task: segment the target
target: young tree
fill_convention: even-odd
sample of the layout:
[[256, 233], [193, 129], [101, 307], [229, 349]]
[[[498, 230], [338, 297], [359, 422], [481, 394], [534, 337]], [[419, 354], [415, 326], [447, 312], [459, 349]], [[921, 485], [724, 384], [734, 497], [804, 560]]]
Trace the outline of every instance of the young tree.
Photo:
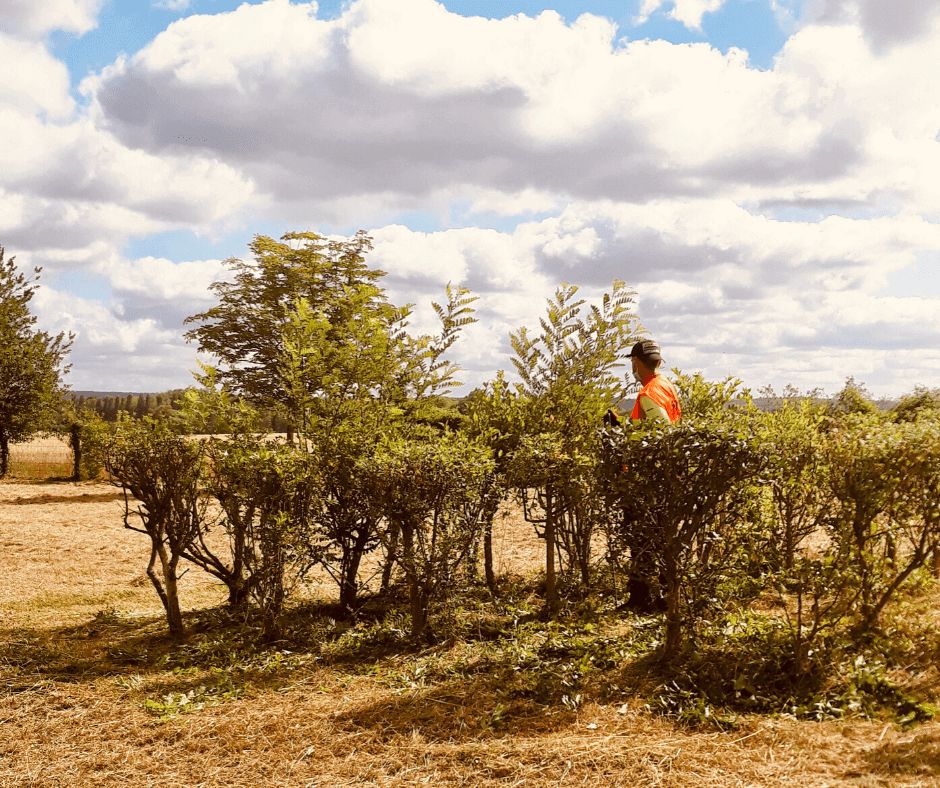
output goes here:
[[832, 495], [826, 485], [821, 431], [824, 415], [822, 410], [805, 400], [787, 400], [775, 411], [760, 414], [756, 418], [757, 437], [767, 455], [766, 483], [770, 493], [773, 510], [771, 547], [775, 564], [789, 570], [793, 568], [797, 549], [802, 541], [818, 530], [823, 529], [830, 515], [833, 503]]
[[[249, 246], [254, 258], [248, 261], [232, 258], [225, 262], [235, 279], [212, 284], [220, 303], [206, 311], [187, 318], [187, 323], [196, 324], [185, 336], [198, 342], [199, 350], [217, 358], [218, 378], [236, 394], [265, 405], [284, 407], [293, 418], [302, 417], [303, 406], [338, 379], [328, 359], [335, 348], [345, 348], [350, 331], [368, 331], [375, 341], [376, 325], [384, 328], [390, 339], [396, 336], [409, 311], [390, 305], [378, 283], [385, 273], [369, 267], [364, 256], [371, 248], [371, 239], [361, 232], [348, 241], [328, 241], [315, 233], [287, 233], [278, 241], [259, 234]], [[298, 391], [296, 370], [290, 363], [304, 363], [302, 389]], [[285, 342], [303, 343], [301, 348], [285, 353]], [[359, 380], [360, 389], [376, 385], [376, 380]], [[373, 353], [372, 345], [362, 346], [363, 352]], [[376, 347], [375, 354], [392, 348]]]
[[[518, 392], [525, 402], [523, 455], [513, 460], [514, 484], [522, 495], [528, 517], [542, 525], [542, 535], [545, 540], [546, 606], [550, 612], [558, 606], [556, 552], [560, 547], [566, 551], [569, 564], [578, 568], [585, 585], [589, 579], [590, 543], [601, 502], [592, 480], [594, 472], [593, 460], [599, 457], [599, 430], [605, 410], [623, 395], [627, 383], [618, 373], [640, 328], [633, 308], [635, 293], [618, 280], [597, 306], [577, 297], [578, 287], [563, 284], [548, 302], [545, 316], [540, 319], [540, 333], [533, 335], [524, 327], [511, 335], [513, 362], [521, 381]], [[534, 506], [530, 507], [528, 497], [534, 493]]]
[[27, 438], [36, 431], [53, 428], [58, 405], [64, 392], [61, 378], [69, 370], [65, 362], [73, 337], [63, 332], [53, 336], [35, 328], [36, 317], [30, 313], [29, 304], [34, 294], [41, 269], [35, 268], [31, 276], [18, 272], [14, 258], [5, 259], [4, 249], [0, 245], [0, 478], [9, 470], [9, 444]]
[[486, 477], [493, 470], [488, 450], [460, 434], [433, 434], [413, 435], [387, 442], [374, 460], [374, 482], [381, 495], [382, 510], [386, 518], [396, 526], [402, 542], [398, 560], [408, 584], [412, 621], [412, 636], [416, 640], [426, 637], [431, 604], [455, 581], [458, 569], [465, 560], [475, 542], [485, 501]]
[[854, 573], [859, 591], [857, 634], [866, 635], [877, 627], [882, 612], [889, 601], [914, 571], [925, 564], [940, 544], [940, 515], [937, 511], [937, 496], [940, 491], [940, 429], [931, 419], [895, 424], [874, 415], [855, 414], [845, 417], [829, 435], [825, 446], [830, 472], [826, 475], [836, 503], [831, 521], [832, 537], [844, 566]]
[[179, 562], [198, 538], [204, 527], [206, 502], [200, 491], [203, 468], [203, 450], [200, 444], [174, 434], [166, 424], [147, 418], [136, 420], [126, 417], [120, 421], [107, 449], [105, 465], [114, 483], [121, 487], [124, 497], [124, 524], [126, 528], [146, 534], [150, 540], [151, 551], [147, 574], [163, 604], [171, 634], [176, 638], [183, 637], [184, 629], [178, 594]]
[[[747, 559], [744, 540], [752, 513], [752, 499], [745, 488], [757, 478], [763, 466], [763, 459], [746, 432], [725, 423], [711, 425], [690, 420], [668, 428], [654, 423], [632, 431], [617, 429], [610, 434], [610, 449], [617, 461], [610, 464], [608, 486], [633, 516], [622, 521], [624, 544], [644, 544], [663, 584], [666, 607], [666, 633], [663, 651], [668, 660], [678, 655], [701, 614], [721, 601], [720, 584], [725, 576], [733, 574], [735, 563]], [[645, 468], [656, 472], [637, 473]]]
[[501, 503], [510, 489], [510, 471], [513, 457], [523, 437], [523, 431], [525, 411], [523, 397], [507, 381], [504, 373], [500, 370], [494, 380], [487, 383], [467, 397], [462, 406], [466, 416], [466, 433], [476, 441], [489, 449], [494, 470], [486, 476], [484, 483], [483, 507], [481, 515], [484, 572], [485, 582], [491, 594], [496, 594], [496, 579], [493, 562], [493, 529], [494, 519]]

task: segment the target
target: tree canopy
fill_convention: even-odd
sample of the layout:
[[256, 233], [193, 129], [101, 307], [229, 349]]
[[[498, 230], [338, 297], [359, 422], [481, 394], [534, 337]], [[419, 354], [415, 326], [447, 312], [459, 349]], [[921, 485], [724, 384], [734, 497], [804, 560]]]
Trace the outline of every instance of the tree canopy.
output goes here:
[[9, 442], [25, 439], [38, 430], [52, 426], [57, 406], [63, 392], [62, 377], [68, 369], [65, 360], [72, 342], [72, 335], [62, 332], [52, 335], [35, 327], [37, 317], [30, 312], [29, 304], [34, 294], [41, 269], [36, 267], [30, 275], [18, 271], [14, 257], [6, 258], [4, 249], [0, 246], [0, 476], [5, 475], [9, 464]]

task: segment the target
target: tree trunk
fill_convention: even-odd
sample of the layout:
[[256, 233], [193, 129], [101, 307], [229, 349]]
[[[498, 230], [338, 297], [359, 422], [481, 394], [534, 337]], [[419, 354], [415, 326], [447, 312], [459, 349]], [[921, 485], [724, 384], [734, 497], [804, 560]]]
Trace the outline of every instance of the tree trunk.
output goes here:
[[682, 647], [682, 619], [680, 603], [680, 581], [678, 563], [675, 556], [667, 554], [664, 561], [666, 578], [666, 624], [664, 648], [664, 657], [668, 660], [672, 660], [680, 654]]
[[80, 481], [82, 477], [81, 465], [82, 461], [81, 429], [79, 424], [72, 424], [70, 428], [70, 443], [73, 455], [73, 464], [72, 481]]
[[228, 599], [228, 605], [231, 610], [236, 612], [240, 611], [245, 607], [249, 594], [249, 588], [242, 577], [232, 577], [228, 585], [229, 594]]
[[399, 522], [392, 522], [390, 528], [389, 545], [385, 563], [383, 570], [381, 584], [381, 593], [386, 593], [390, 585], [392, 572], [397, 558], [398, 543], [401, 530]]
[[556, 537], [555, 530], [555, 517], [553, 495], [550, 486], [546, 491], [546, 520], [544, 532], [545, 546], [546, 581], [545, 586], [545, 605], [547, 612], [556, 612], [559, 604], [557, 589], [557, 582], [555, 562]]
[[936, 578], [940, 578], [940, 544], [934, 547], [933, 558], [933, 573]]
[[[147, 573], [158, 594], [165, 609], [167, 621], [170, 633], [175, 639], [180, 639], [184, 634], [184, 628], [179, 603], [176, 570], [177, 558], [171, 558], [167, 553], [166, 547], [161, 542], [154, 542], [152, 546], [151, 560], [148, 566]], [[162, 577], [158, 576], [155, 566], [157, 557], [160, 561]]]
[[367, 528], [364, 527], [358, 531], [355, 539], [344, 558], [340, 583], [340, 605], [346, 609], [352, 610], [356, 604], [358, 591], [358, 572], [361, 561], [369, 536]]
[[417, 642], [425, 638], [427, 630], [429, 600], [428, 595], [422, 587], [414, 554], [414, 528], [407, 524], [402, 524], [401, 530], [402, 550], [402, 565], [408, 581], [409, 589], [409, 598], [412, 621], [411, 633], [413, 640]]
[[486, 584], [489, 591], [493, 596], [496, 592], [496, 582], [493, 564], [493, 555], [492, 532], [493, 526], [492, 519], [488, 519], [484, 526], [483, 540], [484, 562], [484, 571]]
[[0, 478], [4, 477], [7, 475], [9, 468], [9, 439], [5, 430], [0, 430]]

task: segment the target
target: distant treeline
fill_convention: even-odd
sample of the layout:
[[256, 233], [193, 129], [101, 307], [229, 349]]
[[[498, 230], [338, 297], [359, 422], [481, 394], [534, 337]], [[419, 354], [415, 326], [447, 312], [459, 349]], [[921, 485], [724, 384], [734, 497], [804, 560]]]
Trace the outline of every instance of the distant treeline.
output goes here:
[[[124, 412], [134, 418], [141, 418], [145, 416], [167, 417], [180, 408], [186, 389], [173, 389], [160, 393], [87, 392], [71, 392], [71, 397], [79, 409], [89, 409], [94, 411], [104, 420], [112, 423], [117, 421], [119, 413]], [[274, 412], [261, 413], [262, 424], [272, 432], [286, 432], [288, 428], [286, 421]]]

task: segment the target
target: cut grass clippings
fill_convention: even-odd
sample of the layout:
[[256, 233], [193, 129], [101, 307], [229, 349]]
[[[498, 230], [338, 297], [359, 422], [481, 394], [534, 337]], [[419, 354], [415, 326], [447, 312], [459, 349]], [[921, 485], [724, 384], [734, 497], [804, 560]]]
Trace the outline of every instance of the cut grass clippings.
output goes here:
[[[365, 608], [358, 623], [330, 618], [331, 586], [315, 585], [288, 621], [286, 642], [262, 650], [251, 622], [227, 621], [218, 606], [224, 598], [220, 585], [193, 570], [180, 583], [191, 636], [182, 646], [169, 641], [159, 602], [142, 573], [148, 556], [144, 538], [120, 527], [121, 504], [107, 485], [0, 485], [0, 541], [4, 573], [0, 588], [0, 786], [213, 786], [608, 785], [647, 786], [932, 785], [940, 782], [940, 722], [904, 728], [888, 720], [857, 717], [813, 723], [784, 716], [739, 716], [733, 730], [691, 729], [651, 713], [646, 704], [655, 683], [638, 663], [653, 636], [633, 619], [599, 616], [586, 623], [539, 624], [533, 615], [538, 599], [523, 580], [537, 564], [539, 545], [528, 526], [509, 516], [499, 534], [497, 564], [523, 577], [489, 618], [470, 608], [452, 613], [462, 637], [420, 650], [407, 645], [403, 612]], [[899, 635], [914, 667], [902, 677], [926, 693], [936, 693], [936, 666], [922, 656], [933, 646], [914, 619], [937, 614], [937, 588], [906, 599]]]

